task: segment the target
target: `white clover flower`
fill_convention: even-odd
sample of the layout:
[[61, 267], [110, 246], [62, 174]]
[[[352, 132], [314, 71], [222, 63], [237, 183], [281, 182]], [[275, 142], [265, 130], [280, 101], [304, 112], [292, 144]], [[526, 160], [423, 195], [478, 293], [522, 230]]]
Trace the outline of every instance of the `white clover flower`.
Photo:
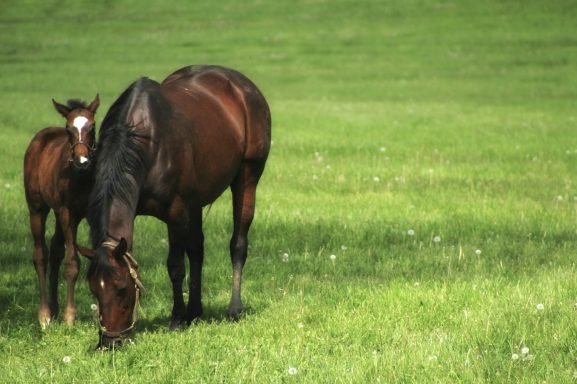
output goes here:
[[282, 261], [286, 263], [287, 262], [289, 261], [289, 254], [287, 253], [283, 253], [282, 257]]
[[436, 236], [433, 238], [433, 242], [438, 243], [442, 242], [441, 241], [441, 237], [440, 236]]
[[331, 261], [334, 261], [332, 262], [336, 261], [336, 257], [337, 259], [336, 255], [332, 254], [329, 256], [329, 257]]
[[520, 354], [527, 355], [529, 352], [529, 348], [527, 347], [523, 347], [520, 352], [522, 353]]
[[382, 153], [386, 152], [386, 148], [385, 147], [381, 147], [380, 146], [379, 151]]
[[348, 249], [346, 245], [341, 245], [341, 250], [345, 251], [346, 250]]
[[519, 355], [517, 353], [513, 353], [511, 357], [511, 359], [515, 361], [519, 359]]
[[480, 249], [476, 249], [475, 252], [476, 255], [481, 255], [482, 251]]
[[94, 303], [90, 305], [91, 310], [96, 311], [98, 308], [97, 304]]
[[297, 324], [297, 327], [301, 329], [304, 328], [304, 323], [300, 322]]
[[407, 235], [409, 236], [413, 236], [415, 235], [415, 231], [413, 229], [409, 229], [408, 231], [407, 229]]
[[374, 176], [373, 179], [374, 182], [379, 182], [380, 180], [381, 179], [377, 176]]
[[297, 374], [298, 371], [297, 368], [293, 367], [289, 367], [288, 369], [288, 373], [289, 375], [293, 375]]
[[540, 303], [536, 305], [536, 309], [540, 311], [544, 310], [544, 304]]
[[429, 361], [436, 362], [438, 359], [439, 358], [435, 355], [430, 355], [428, 358]]
[[62, 360], [65, 363], [70, 363], [71, 361], [71, 357], [69, 356], [64, 356]]

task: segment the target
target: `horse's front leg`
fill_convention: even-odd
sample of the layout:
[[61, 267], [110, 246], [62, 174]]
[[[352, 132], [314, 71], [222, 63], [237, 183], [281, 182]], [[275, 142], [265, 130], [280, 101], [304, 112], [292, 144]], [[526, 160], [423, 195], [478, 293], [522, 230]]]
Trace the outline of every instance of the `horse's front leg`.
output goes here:
[[53, 319], [57, 317], [59, 312], [58, 293], [59, 275], [61, 263], [64, 257], [65, 249], [65, 242], [61, 224], [59, 214], [56, 214], [54, 233], [51, 240], [50, 244], [49, 265], [50, 263], [49, 282], [50, 287], [49, 294], [49, 305]]
[[64, 273], [67, 284], [66, 304], [63, 317], [66, 324], [70, 325], [74, 325], [77, 314], [74, 297], [75, 287], [79, 272], [80, 265], [80, 261], [76, 251], [75, 244], [77, 228], [80, 219], [75, 217], [67, 210], [66, 210], [60, 214], [60, 221], [63, 231], [66, 246], [64, 258]]
[[182, 285], [185, 275], [184, 254], [185, 248], [181, 241], [180, 230], [177, 226], [168, 225], [169, 249], [167, 264], [168, 273], [172, 284], [173, 294], [173, 306], [170, 327], [171, 330], [177, 330], [184, 326], [186, 321], [186, 309], [183, 297]]
[[38, 319], [42, 328], [44, 328], [50, 323], [52, 316], [47, 300], [46, 279], [46, 272], [48, 261], [48, 250], [45, 241], [45, 228], [46, 218], [49, 211], [48, 208], [39, 210], [31, 208], [30, 211], [30, 227], [34, 242], [34, 246], [32, 258], [35, 269], [37, 274], [39, 290], [39, 298]]
[[189, 324], [200, 317], [203, 312], [201, 293], [202, 270], [204, 257], [204, 237], [202, 227], [202, 208], [193, 208], [190, 213], [190, 221], [189, 226], [190, 234], [186, 237], [187, 241], [186, 250], [188, 255], [190, 271], [189, 292], [189, 297], [187, 311], [187, 321]]

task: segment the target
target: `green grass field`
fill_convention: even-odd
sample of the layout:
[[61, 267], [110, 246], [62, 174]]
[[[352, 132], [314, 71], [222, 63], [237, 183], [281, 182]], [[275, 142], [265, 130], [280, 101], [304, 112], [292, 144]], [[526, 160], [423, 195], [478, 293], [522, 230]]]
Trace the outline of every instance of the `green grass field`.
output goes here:
[[[0, 9], [0, 382], [13, 383], [497, 383], [565, 383], [577, 381], [577, 45], [577, 4], [573, 1], [506, 1], [492, 0], [388, 1], [306, 0], [293, 2], [237, 1], [207, 2], [128, 0], [114, 2], [4, 0]], [[63, 124], [50, 102], [78, 96], [89, 101], [99, 92], [102, 101], [98, 122], [116, 97], [136, 78], [143, 75], [159, 80], [180, 67], [197, 62], [233, 66], [255, 81], [271, 103], [274, 145], [260, 188], [242, 294], [248, 311], [239, 323], [225, 319], [230, 292], [231, 269], [227, 250], [231, 227], [229, 192], [216, 202], [205, 219], [206, 255], [203, 292], [205, 313], [202, 321], [181, 332], [168, 332], [172, 293], [165, 266], [167, 249], [165, 225], [152, 218], [138, 217], [134, 251], [148, 292], [142, 303], [134, 344], [113, 353], [96, 352], [97, 326], [84, 276], [77, 282], [78, 323], [71, 329], [58, 321], [42, 332], [37, 321], [37, 280], [31, 260], [32, 245], [22, 184], [22, 156], [33, 133], [46, 126]], [[88, 245], [87, 226], [83, 224], [78, 242]]]

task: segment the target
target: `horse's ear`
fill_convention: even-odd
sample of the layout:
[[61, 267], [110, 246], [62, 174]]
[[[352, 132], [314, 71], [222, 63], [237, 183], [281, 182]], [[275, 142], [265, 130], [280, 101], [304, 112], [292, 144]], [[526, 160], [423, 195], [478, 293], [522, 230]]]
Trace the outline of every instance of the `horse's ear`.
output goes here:
[[94, 114], [95, 114], [97, 109], [98, 109], [100, 102], [99, 98], [99, 94], [97, 94], [95, 98], [90, 104], [87, 109], [89, 110]]
[[121, 238], [119, 242], [114, 251], [114, 256], [118, 259], [122, 259], [126, 253], [127, 251], [127, 241], [123, 238]]
[[57, 102], [53, 99], [52, 100], [53, 104], [56, 110], [66, 119], [71, 110], [67, 107]]
[[82, 255], [89, 259], [93, 259], [95, 257], [96, 253], [97, 252], [93, 250], [76, 244], [74, 244], [75, 249]]

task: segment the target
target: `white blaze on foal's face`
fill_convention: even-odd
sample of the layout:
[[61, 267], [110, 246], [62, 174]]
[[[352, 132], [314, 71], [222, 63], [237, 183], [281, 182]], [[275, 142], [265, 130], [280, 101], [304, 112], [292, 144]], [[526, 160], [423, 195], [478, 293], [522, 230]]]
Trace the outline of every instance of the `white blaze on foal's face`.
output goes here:
[[75, 118], [73, 122], [73, 126], [78, 130], [79, 136], [80, 137], [82, 129], [85, 125], [88, 120], [86, 117], [82, 116], [79, 116]]
[[[82, 130], [86, 124], [88, 120], [86, 117], [82, 116], [77, 116], [73, 121], [73, 125], [78, 131], [78, 136], [80, 141], [82, 141]], [[80, 156], [79, 160], [81, 164], [82, 164], [88, 161], [88, 158], [84, 157], [85, 156]]]

